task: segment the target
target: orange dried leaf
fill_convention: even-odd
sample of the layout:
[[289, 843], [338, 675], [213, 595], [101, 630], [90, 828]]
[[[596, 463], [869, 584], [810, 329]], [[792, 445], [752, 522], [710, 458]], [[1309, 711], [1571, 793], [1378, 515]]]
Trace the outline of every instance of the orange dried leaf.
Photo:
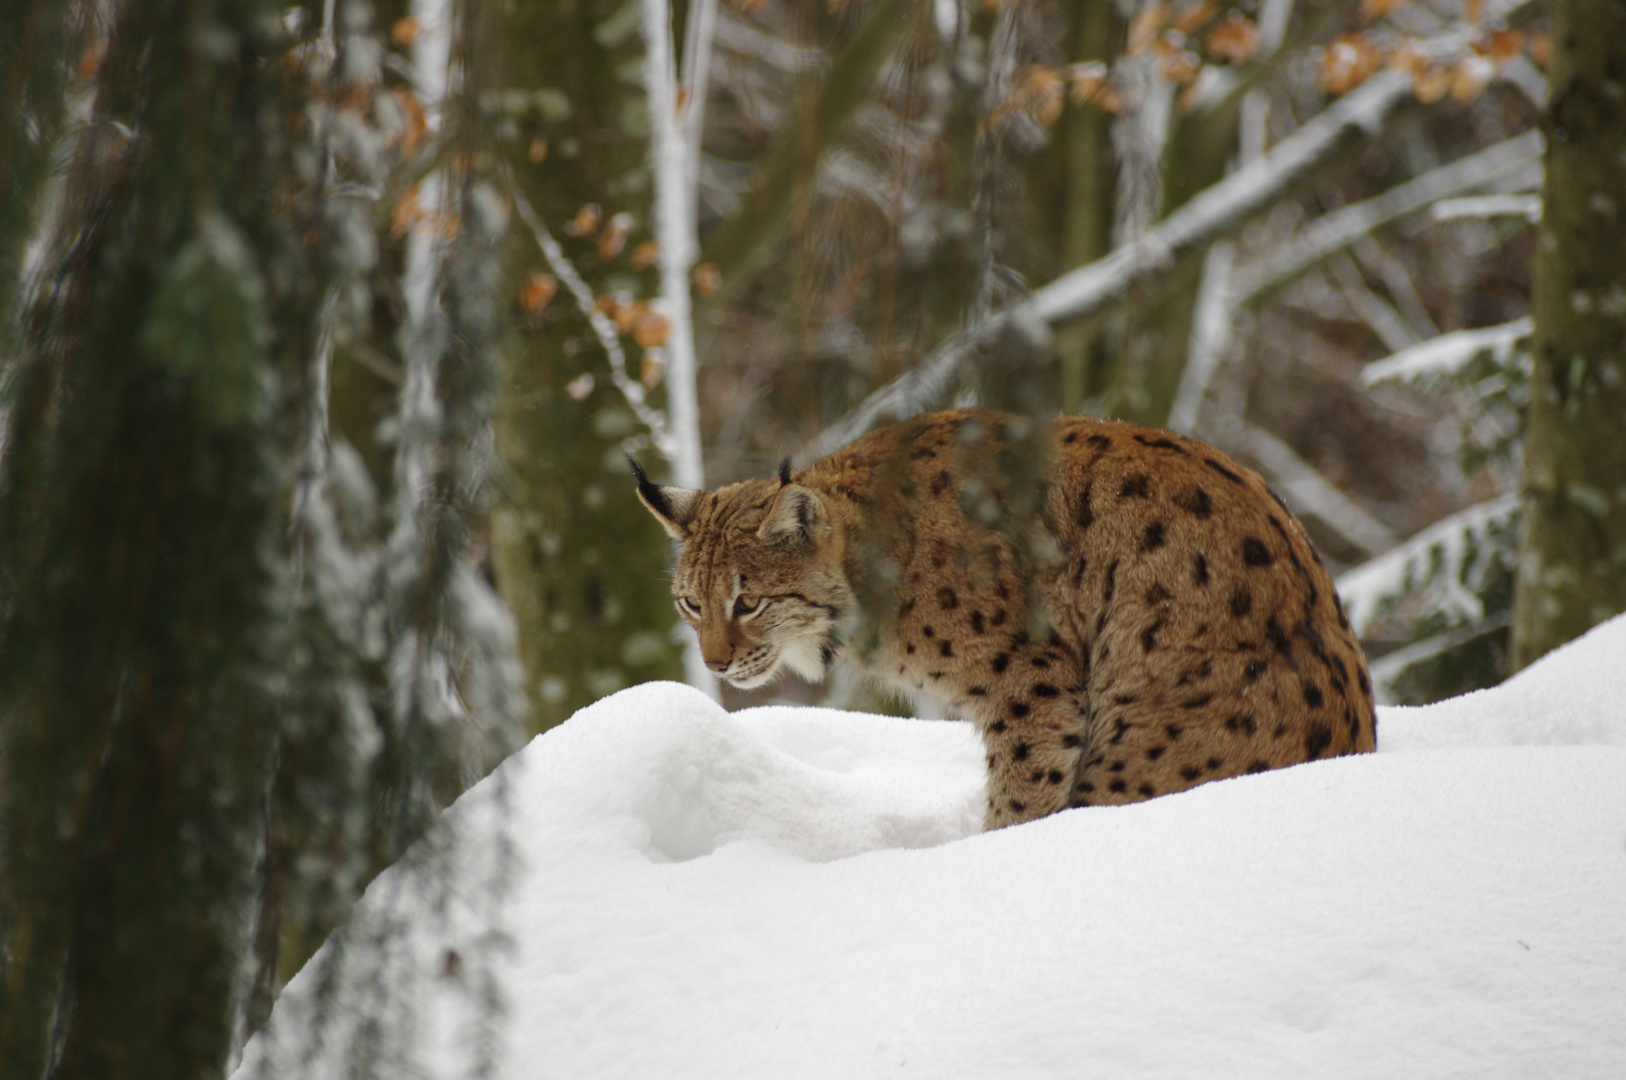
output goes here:
[[1500, 28], [1474, 43], [1475, 50], [1486, 56], [1499, 65], [1504, 63], [1525, 49], [1527, 34], [1518, 28]]
[[720, 271], [713, 263], [708, 262], [695, 265], [693, 272], [694, 287], [701, 297], [708, 298], [716, 294], [722, 283]]
[[1208, 22], [1217, 14], [1217, 6], [1210, 0], [1189, 0], [1177, 6], [1173, 11], [1171, 22], [1174, 29], [1184, 34], [1188, 35]]
[[646, 308], [636, 319], [632, 329], [634, 339], [641, 347], [648, 349], [664, 345], [671, 335], [670, 321], [664, 315]]
[[643, 270], [654, 264], [660, 255], [660, 245], [654, 241], [645, 241], [635, 246], [629, 262], [634, 270]]
[[407, 87], [397, 86], [392, 89], [392, 94], [400, 106], [405, 117], [405, 128], [400, 137], [402, 150], [406, 154], [412, 154], [428, 132], [425, 111], [415, 95]]
[[1330, 93], [1344, 94], [1356, 88], [1384, 64], [1384, 54], [1363, 34], [1357, 32], [1343, 35], [1327, 45], [1322, 56], [1322, 88]]
[[422, 29], [421, 21], [412, 15], [397, 20], [392, 24], [389, 35], [391, 41], [395, 46], [403, 48], [409, 46], [417, 39]]
[[610, 294], [599, 294], [594, 299], [594, 309], [597, 313], [611, 315], [621, 306], [617, 298]]
[[602, 209], [598, 204], [590, 203], [582, 206], [571, 221], [566, 226], [566, 232], [574, 236], [590, 236], [596, 233], [603, 219]]
[[1484, 57], [1471, 55], [1457, 64], [1451, 75], [1450, 94], [1458, 103], [1469, 104], [1476, 100], [1495, 79], [1497, 72], [1496, 64]]
[[528, 147], [527, 156], [531, 162], [539, 164], [546, 159], [549, 148], [549, 142], [547, 138], [539, 135], [533, 138]]
[[624, 334], [630, 331], [636, 323], [649, 309], [648, 302], [640, 301], [630, 303], [617, 299], [618, 306], [612, 311], [611, 315], [617, 326], [619, 332]]
[[1187, 49], [1171, 55], [1160, 57], [1157, 64], [1157, 73], [1166, 83], [1184, 84], [1193, 80], [1202, 68], [1201, 60]]
[[413, 185], [406, 190], [397, 201], [391, 212], [390, 235], [397, 239], [403, 236], [412, 228], [428, 216], [422, 205], [418, 185]]
[[1109, 76], [1107, 67], [1098, 60], [1071, 65], [1067, 70], [1071, 99], [1076, 104], [1082, 104], [1093, 100], [1096, 95], [1107, 81]]
[[1211, 31], [1206, 40], [1206, 54], [1212, 59], [1230, 63], [1242, 63], [1248, 61], [1257, 53], [1259, 46], [1259, 33], [1257, 24], [1239, 13], [1233, 12]]
[[995, 108], [988, 117], [986, 123], [991, 125], [1003, 117], [1015, 113], [1022, 113], [1032, 116], [1048, 127], [1058, 117], [1062, 106], [1062, 77], [1059, 72], [1040, 64], [1032, 64], [1020, 71], [1013, 79], [1004, 101]]
[[599, 236], [598, 247], [600, 258], [607, 261], [616, 257], [621, 252], [633, 227], [633, 219], [630, 214], [623, 212], [613, 215]]
[[1151, 0], [1142, 7], [1131, 23], [1129, 30], [1127, 51], [1130, 56], [1142, 55], [1153, 47], [1168, 21], [1169, 12], [1162, 0]]
[[651, 347], [644, 352], [641, 362], [640, 373], [640, 381], [646, 389], [653, 389], [660, 381], [664, 374], [665, 362], [664, 350], [659, 347]]
[[105, 46], [98, 43], [89, 46], [83, 50], [75, 67], [75, 74], [81, 78], [88, 78], [95, 75], [101, 67], [105, 54]]
[[1413, 76], [1414, 80], [1421, 77], [1430, 71], [1434, 63], [1427, 54], [1410, 41], [1403, 41], [1390, 53], [1389, 64], [1393, 68]]
[[1483, 11], [1483, 0], [1464, 0], [1463, 8], [1466, 21], [1476, 24], [1480, 22]]
[[1427, 67], [1413, 76], [1413, 90], [1415, 98], [1422, 104], [1432, 104], [1442, 99], [1450, 89], [1452, 81], [1452, 70], [1446, 67]]
[[1526, 52], [1530, 59], [1542, 69], [1546, 70], [1550, 69], [1552, 58], [1552, 42], [1550, 34], [1545, 31], [1538, 31], [1531, 36], [1526, 47]]
[[519, 295], [519, 300], [522, 310], [531, 315], [537, 314], [544, 310], [557, 291], [558, 285], [557, 279], [551, 274], [543, 272], [532, 273]]

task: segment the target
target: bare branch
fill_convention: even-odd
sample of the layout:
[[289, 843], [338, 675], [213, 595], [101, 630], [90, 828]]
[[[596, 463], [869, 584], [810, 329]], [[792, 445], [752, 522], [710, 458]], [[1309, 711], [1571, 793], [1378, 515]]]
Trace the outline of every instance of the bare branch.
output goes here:
[[1374, 230], [1450, 196], [1482, 188], [1504, 177], [1539, 163], [1545, 143], [1539, 131], [1533, 130], [1431, 171], [1372, 198], [1318, 219], [1259, 265], [1243, 268], [1238, 274], [1236, 301], [1244, 305], [1255, 304], [1322, 261], [1368, 237]]
[[1187, 361], [1169, 413], [1168, 426], [1173, 430], [1185, 433], [1195, 430], [1198, 414], [1213, 376], [1232, 340], [1232, 307], [1230, 301], [1230, 284], [1236, 246], [1228, 240], [1213, 245], [1208, 251], [1194, 311]]
[[1521, 217], [1533, 224], [1540, 222], [1542, 209], [1540, 194], [1502, 194], [1494, 195], [1454, 198], [1442, 200], [1431, 207], [1431, 217], [1436, 222], [1503, 217]]
[[648, 404], [643, 386], [628, 375], [625, 356], [615, 322], [596, 308], [593, 293], [547, 228], [520, 188], [512, 174], [505, 166], [505, 178], [518, 215], [531, 231], [554, 275], [565, 284], [607, 355], [610, 363], [612, 383], [622, 395], [636, 416], [649, 429], [655, 448], [669, 460], [674, 460], [677, 453], [676, 443], [663, 414]]
[[1447, 591], [1447, 607], [1471, 621], [1482, 616], [1480, 601], [1460, 580], [1470, 546], [1481, 543], [1490, 530], [1504, 526], [1520, 512], [1520, 497], [1517, 492], [1504, 494], [1437, 521], [1390, 550], [1340, 576], [1336, 583], [1356, 635], [1365, 636], [1385, 597], [1398, 597], [1418, 584], [1417, 580], [1437, 572], [1429, 568], [1438, 554], [1440, 586]]
[[1331, 276], [1353, 311], [1377, 336], [1388, 350], [1401, 350], [1417, 343], [1419, 337], [1392, 306], [1370, 290], [1352, 260], [1346, 255], [1334, 259], [1331, 268]]
[[721, 271], [725, 287], [709, 301], [716, 308], [738, 289], [795, 204], [806, 193], [815, 176], [818, 159], [862, 101], [902, 37], [918, 16], [921, 8], [912, 0], [875, 0], [855, 35], [832, 63], [813, 102], [782, 123], [741, 204], [740, 212], [719, 231], [702, 256]]
[[1529, 316], [1502, 325], [1447, 333], [1398, 351], [1388, 358], [1370, 364], [1363, 370], [1361, 381], [1366, 387], [1390, 380], [1434, 379], [1457, 371], [1480, 355], [1488, 352], [1504, 363], [1518, 345], [1534, 334], [1534, 322]]
[[1026, 304], [1014, 306], [975, 328], [950, 337], [915, 368], [870, 395], [859, 406], [811, 442], [798, 457], [816, 457], [845, 444], [880, 419], [906, 417], [945, 399], [957, 384], [963, 364], [1008, 332], [1043, 339], [1051, 326], [1096, 316], [1127, 297], [1131, 289], [1165, 277], [1186, 258], [1195, 256], [1215, 241], [1233, 235], [1359, 137], [1373, 133], [1400, 103], [1411, 98], [1411, 79], [1400, 72], [1384, 71], [1369, 80], [1274, 146], [1267, 154], [1205, 190], [1136, 241], [1039, 289]]
[[1369, 553], [1379, 553], [1392, 547], [1401, 539], [1396, 532], [1347, 496], [1300, 457], [1286, 444], [1269, 433], [1234, 416], [1214, 417], [1206, 434], [1250, 460], [1280, 489], [1297, 514], [1317, 519], [1351, 545]]

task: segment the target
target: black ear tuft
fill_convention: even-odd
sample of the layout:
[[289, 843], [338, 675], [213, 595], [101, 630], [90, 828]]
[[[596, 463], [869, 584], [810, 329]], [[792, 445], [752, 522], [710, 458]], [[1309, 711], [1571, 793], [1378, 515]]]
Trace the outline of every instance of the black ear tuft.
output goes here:
[[792, 482], [791, 477], [791, 460], [789, 456], [785, 456], [780, 463], [778, 471], [778, 476], [782, 487], [788, 485]]
[[651, 482], [638, 462], [628, 454], [626, 459], [637, 482], [637, 490], [651, 509], [661, 516], [669, 519], [673, 517], [673, 510], [660, 487]]

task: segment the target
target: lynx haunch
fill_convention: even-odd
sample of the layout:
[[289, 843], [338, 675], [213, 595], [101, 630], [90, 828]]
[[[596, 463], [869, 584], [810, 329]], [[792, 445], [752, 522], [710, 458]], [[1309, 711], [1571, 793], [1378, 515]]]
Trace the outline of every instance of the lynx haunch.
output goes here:
[[875, 432], [807, 467], [706, 492], [653, 485], [634, 464], [640, 498], [682, 547], [672, 584], [678, 611], [697, 630], [707, 667], [738, 687], [759, 687], [785, 666], [815, 681], [840, 657], [891, 687], [939, 702], [979, 727], [989, 770], [986, 828], [1031, 820], [1071, 806], [1126, 803], [1189, 788], [1205, 781], [1375, 748], [1375, 713], [1367, 669], [1328, 573], [1300, 524], [1257, 476], [1211, 446], [1160, 430], [1072, 415], [1043, 426], [979, 409], [925, 415]]

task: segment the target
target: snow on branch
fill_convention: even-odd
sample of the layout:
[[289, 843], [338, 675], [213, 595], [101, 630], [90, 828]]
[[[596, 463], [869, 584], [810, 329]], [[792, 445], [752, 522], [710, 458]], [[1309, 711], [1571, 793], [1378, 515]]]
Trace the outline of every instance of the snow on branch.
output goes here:
[[1095, 262], [1068, 273], [1035, 292], [1026, 303], [1016, 305], [972, 329], [951, 336], [915, 368], [872, 393], [864, 402], [813, 440], [799, 456], [805, 459], [827, 453], [867, 430], [877, 420], [910, 416], [944, 399], [957, 383], [964, 363], [1012, 331], [1031, 337], [1048, 335], [1050, 326], [1094, 317], [1128, 296], [1132, 288], [1169, 275], [1185, 258], [1194, 256], [1216, 241], [1234, 235], [1353, 140], [1377, 131], [1391, 112], [1412, 95], [1412, 80], [1402, 72], [1387, 70], [1376, 75], [1273, 146], [1270, 151], [1194, 197], [1157, 226]]
[[1239, 270], [1236, 295], [1239, 303], [1251, 306], [1321, 262], [1371, 235], [1373, 231], [1449, 196], [1484, 187], [1523, 168], [1539, 165], [1545, 143], [1539, 131], [1533, 130], [1429, 172], [1378, 195], [1316, 220], [1293, 239], [1259, 264]]
[[1490, 541], [1492, 530], [1505, 529], [1519, 512], [1521, 498], [1516, 493], [1504, 495], [1440, 520], [1392, 549], [1342, 575], [1336, 583], [1357, 636], [1364, 636], [1379, 612], [1384, 599], [1399, 596], [1435, 580], [1442, 596], [1439, 605], [1463, 622], [1476, 622], [1485, 616], [1479, 599], [1463, 579], [1471, 553]]
[[1498, 326], [1447, 333], [1401, 350], [1389, 357], [1366, 366], [1361, 375], [1362, 384], [1368, 386], [1390, 380], [1432, 380], [1458, 372], [1479, 356], [1489, 352], [1498, 363], [1506, 363], [1521, 343], [1534, 333], [1533, 319], [1527, 316]]
[[677, 453], [676, 440], [670, 432], [665, 415], [648, 404], [643, 385], [628, 375], [625, 353], [619, 338], [619, 330], [611, 318], [596, 308], [593, 293], [523, 193], [512, 174], [505, 168], [505, 178], [518, 215], [531, 231], [554, 275], [565, 284], [607, 355], [610, 363], [612, 382], [639, 420], [649, 430], [656, 449], [669, 460], [675, 460]]
[[1086, 318], [1127, 294], [1130, 289], [1146, 279], [1168, 273], [1181, 259], [1234, 232], [1273, 204], [1354, 138], [1378, 130], [1389, 113], [1411, 94], [1411, 81], [1403, 73], [1390, 70], [1379, 73], [1272, 147], [1269, 152], [1202, 192], [1135, 242], [1124, 245], [1101, 260], [1064, 275], [1033, 294], [1028, 303], [1044, 321], [1054, 324]]
[[1533, 224], [1540, 221], [1542, 213], [1541, 196], [1534, 194], [1503, 194], [1445, 199], [1431, 207], [1431, 218], [1437, 222], [1504, 217], [1521, 217]]

